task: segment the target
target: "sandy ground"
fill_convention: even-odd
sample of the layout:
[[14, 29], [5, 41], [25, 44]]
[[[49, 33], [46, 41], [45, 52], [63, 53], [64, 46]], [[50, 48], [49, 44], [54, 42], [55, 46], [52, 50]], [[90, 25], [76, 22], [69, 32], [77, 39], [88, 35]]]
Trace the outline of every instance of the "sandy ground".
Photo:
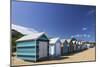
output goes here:
[[30, 65], [41, 64], [45, 64], [58, 63], [72, 62], [88, 61], [95, 61], [95, 48], [90, 48], [81, 52], [72, 54], [67, 56], [61, 56], [60, 59], [52, 59], [51, 61], [51, 59], [43, 61], [35, 62], [36, 63], [32, 62], [24, 61], [15, 57], [12, 57], [12, 66], [23, 65]]

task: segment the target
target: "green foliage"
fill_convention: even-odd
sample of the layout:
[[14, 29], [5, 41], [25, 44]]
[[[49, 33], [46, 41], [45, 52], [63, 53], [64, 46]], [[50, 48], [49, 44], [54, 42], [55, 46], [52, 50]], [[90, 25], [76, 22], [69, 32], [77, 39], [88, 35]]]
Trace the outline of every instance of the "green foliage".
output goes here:
[[16, 40], [22, 37], [23, 35], [20, 33], [14, 30], [12, 30], [12, 34], [11, 39], [12, 43], [11, 44], [12, 48], [12, 52], [15, 52], [16, 50]]

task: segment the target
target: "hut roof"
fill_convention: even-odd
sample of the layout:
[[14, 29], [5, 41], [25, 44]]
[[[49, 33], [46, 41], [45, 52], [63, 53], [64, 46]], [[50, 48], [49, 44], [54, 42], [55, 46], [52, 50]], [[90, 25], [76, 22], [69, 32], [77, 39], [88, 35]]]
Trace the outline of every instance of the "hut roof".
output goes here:
[[70, 43], [72, 39], [67, 39], [67, 42]]
[[67, 43], [66, 39], [62, 39], [60, 40], [62, 44], [63, 43], [66, 41]]
[[72, 39], [67, 39], [67, 43], [68, 43], [72, 42], [73, 44], [76, 43], [77, 40], [74, 38], [70, 38]]
[[72, 41], [73, 45], [76, 41]]
[[40, 33], [34, 33], [26, 35], [21, 38], [15, 41], [19, 41], [32, 40], [36, 40], [40, 37], [46, 33], [42, 32]]
[[51, 44], [55, 44], [59, 39], [60, 41], [59, 37], [55, 38], [51, 38], [49, 42]]

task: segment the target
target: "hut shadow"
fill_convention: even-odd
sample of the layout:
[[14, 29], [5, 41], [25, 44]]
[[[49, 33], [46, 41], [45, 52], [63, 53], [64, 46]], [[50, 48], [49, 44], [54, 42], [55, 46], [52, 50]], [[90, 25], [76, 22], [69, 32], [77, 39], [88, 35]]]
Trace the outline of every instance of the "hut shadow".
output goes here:
[[80, 53], [85, 51], [89, 49], [85, 49], [83, 50], [82, 50], [74, 52], [64, 55], [65, 56], [72, 56], [72, 55]]
[[68, 59], [70, 57], [66, 56], [61, 56], [61, 57], [49, 58], [49, 60], [59, 60]]
[[60, 56], [62, 57], [50, 57], [47, 59], [40, 60], [37, 62], [43, 62], [56, 60], [60, 61], [58, 60], [68, 59], [70, 57], [66, 57]]
[[60, 57], [52, 57], [46, 58], [39, 60], [35, 61], [37, 62], [33, 61], [25, 60], [24, 61], [37, 63], [40, 62], [44, 62], [48, 61], [59, 60], [57, 61], [61, 60], [70, 58], [66, 56], [62, 56]]
[[75, 54], [77, 54], [85, 51], [89, 49], [83, 49], [83, 50], [75, 52]]

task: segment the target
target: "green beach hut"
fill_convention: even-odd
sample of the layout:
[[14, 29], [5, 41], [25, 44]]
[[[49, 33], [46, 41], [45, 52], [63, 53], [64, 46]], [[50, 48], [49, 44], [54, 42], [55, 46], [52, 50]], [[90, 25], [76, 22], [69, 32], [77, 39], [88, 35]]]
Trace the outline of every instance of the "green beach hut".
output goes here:
[[31, 61], [35, 61], [35, 62], [39, 60], [43, 60], [44, 58], [48, 58], [49, 54], [49, 40], [45, 33], [43, 32], [39, 33], [34, 33], [24, 36], [16, 41], [16, 45], [17, 53], [16, 51], [17, 55], [17, 59], [18, 58], [25, 60]]

